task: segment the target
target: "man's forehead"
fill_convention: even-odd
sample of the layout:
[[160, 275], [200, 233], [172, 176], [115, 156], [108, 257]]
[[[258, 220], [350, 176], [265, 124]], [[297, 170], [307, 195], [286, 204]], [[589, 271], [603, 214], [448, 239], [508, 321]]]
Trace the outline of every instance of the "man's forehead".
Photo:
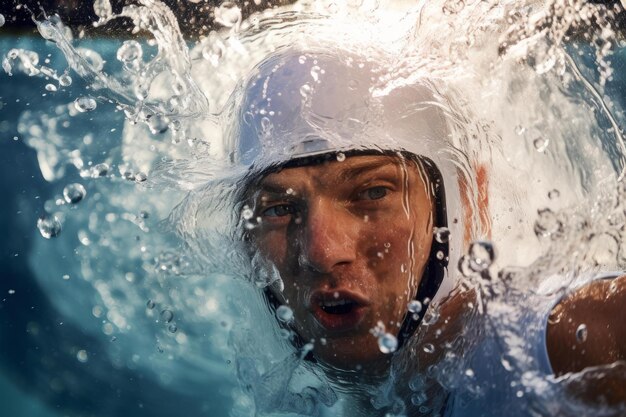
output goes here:
[[279, 191], [299, 183], [315, 183], [319, 181], [323, 183], [344, 183], [366, 173], [380, 170], [400, 173], [405, 165], [406, 158], [396, 155], [361, 155], [348, 157], [343, 160], [335, 158], [309, 165], [283, 168], [267, 175], [259, 181], [258, 188], [262, 190]]

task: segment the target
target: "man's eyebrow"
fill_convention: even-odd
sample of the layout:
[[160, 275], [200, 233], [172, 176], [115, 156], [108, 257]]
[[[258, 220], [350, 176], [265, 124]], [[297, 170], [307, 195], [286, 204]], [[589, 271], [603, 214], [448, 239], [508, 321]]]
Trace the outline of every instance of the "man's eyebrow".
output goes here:
[[261, 193], [267, 193], [271, 194], [282, 195], [280, 196], [287, 194], [287, 190], [284, 186], [270, 182], [269, 183], [264, 181], [259, 186], [258, 192]]
[[382, 159], [373, 161], [368, 161], [359, 163], [357, 162], [355, 166], [351, 166], [341, 171], [338, 175], [338, 179], [341, 181], [348, 181], [353, 179], [357, 177], [362, 174], [382, 168], [389, 166], [397, 166], [397, 163], [393, 160], [385, 158], [386, 159]]

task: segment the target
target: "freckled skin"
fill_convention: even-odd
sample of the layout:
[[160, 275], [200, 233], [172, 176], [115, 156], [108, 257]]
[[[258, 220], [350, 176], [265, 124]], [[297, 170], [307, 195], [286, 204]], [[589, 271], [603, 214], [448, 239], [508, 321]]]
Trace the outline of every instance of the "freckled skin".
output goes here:
[[[407, 303], [413, 298], [427, 262], [432, 241], [432, 202], [423, 177], [414, 161], [402, 160], [397, 156], [353, 156], [345, 160], [285, 169], [268, 175], [260, 182], [254, 208], [263, 221], [251, 233], [252, 244], [277, 267], [285, 286], [284, 291], [276, 296], [285, 304], [289, 305], [294, 313], [296, 330], [304, 340], [316, 340], [314, 353], [319, 360], [339, 369], [362, 369], [373, 373], [386, 371], [388, 357], [380, 352], [376, 339], [369, 331], [381, 320], [391, 334], [397, 334], [406, 312]], [[310, 296], [315, 290], [332, 291], [349, 291], [367, 301], [363, 319], [352, 328], [338, 332], [330, 331], [319, 323], [312, 311]]]

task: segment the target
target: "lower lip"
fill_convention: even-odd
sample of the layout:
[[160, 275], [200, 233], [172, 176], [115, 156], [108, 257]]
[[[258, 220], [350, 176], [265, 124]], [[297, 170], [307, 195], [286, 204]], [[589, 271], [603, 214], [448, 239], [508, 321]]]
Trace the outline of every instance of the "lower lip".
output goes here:
[[314, 309], [313, 314], [319, 324], [327, 330], [333, 332], [341, 332], [353, 329], [363, 320], [366, 312], [366, 307], [362, 306], [353, 308], [350, 312], [342, 314], [330, 314], [326, 312], [319, 306]]

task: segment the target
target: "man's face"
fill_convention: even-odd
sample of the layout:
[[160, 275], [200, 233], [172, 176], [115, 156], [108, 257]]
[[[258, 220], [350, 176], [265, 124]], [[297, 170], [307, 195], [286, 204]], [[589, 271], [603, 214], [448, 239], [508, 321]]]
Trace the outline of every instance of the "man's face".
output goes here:
[[433, 206], [425, 175], [415, 162], [396, 156], [375, 156], [354, 156], [343, 160], [285, 169], [265, 176], [253, 192], [253, 205], [261, 223], [251, 231], [252, 246], [277, 267], [284, 284], [284, 291], [276, 294], [280, 302], [293, 309], [295, 329], [306, 342], [314, 340], [314, 355], [327, 364], [343, 369], [372, 368], [387, 361], [370, 330], [381, 320], [389, 333], [397, 334], [407, 310], [407, 303], [414, 297], [428, 259], [432, 242]]

